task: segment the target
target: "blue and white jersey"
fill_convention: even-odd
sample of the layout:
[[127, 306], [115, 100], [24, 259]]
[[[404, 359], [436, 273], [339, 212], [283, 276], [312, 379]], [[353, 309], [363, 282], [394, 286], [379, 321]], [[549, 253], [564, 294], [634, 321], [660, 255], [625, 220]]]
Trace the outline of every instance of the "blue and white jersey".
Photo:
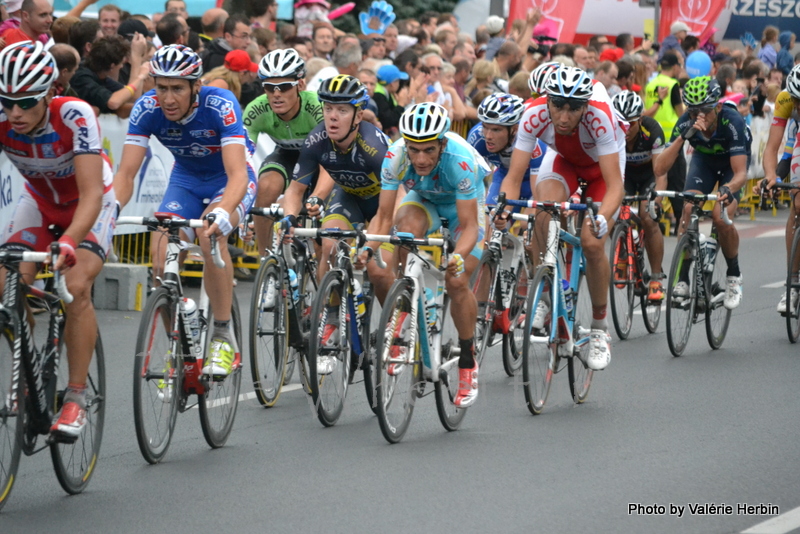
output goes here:
[[[486, 147], [485, 139], [483, 133], [483, 125], [479, 122], [470, 130], [467, 140], [469, 144], [473, 146], [484, 159], [496, 168], [502, 168], [507, 171], [509, 167], [512, 153], [514, 148], [513, 140], [509, 147], [497, 153], [492, 153]], [[541, 140], [537, 140], [537, 144], [531, 156], [530, 166], [523, 179], [524, 182], [529, 181], [531, 175], [537, 175], [547, 147]]]
[[201, 87], [195, 108], [186, 118], [177, 122], [168, 120], [161, 109], [155, 90], [151, 90], [138, 100], [131, 111], [128, 132], [125, 143], [147, 148], [152, 134], [175, 156], [175, 166], [173, 173], [191, 177], [201, 182], [227, 180], [222, 157], [222, 147], [231, 144], [241, 144], [245, 146], [248, 159], [255, 153], [255, 147], [246, 134], [243, 124], [241, 107], [232, 92], [224, 89], [212, 87]]

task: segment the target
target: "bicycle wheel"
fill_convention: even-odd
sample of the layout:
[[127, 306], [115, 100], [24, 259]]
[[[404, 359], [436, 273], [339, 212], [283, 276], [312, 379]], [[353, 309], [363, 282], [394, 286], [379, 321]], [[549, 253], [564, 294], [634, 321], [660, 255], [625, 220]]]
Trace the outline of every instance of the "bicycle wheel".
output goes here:
[[250, 306], [250, 333], [249, 337], [251, 373], [256, 396], [262, 406], [268, 408], [274, 406], [280, 395], [285, 378], [289, 346], [288, 341], [288, 301], [281, 265], [273, 255], [263, 260], [256, 275]]
[[[667, 312], [666, 316], [667, 338], [670, 350], [675, 357], [681, 356], [687, 344], [691, 330], [695, 313], [696, 300], [695, 275], [695, 264], [698, 258], [697, 249], [688, 234], [684, 234], [680, 239], [676, 247], [672, 260], [667, 286]], [[681, 280], [681, 272], [685, 275], [683, 281], [688, 284], [688, 296], [675, 296], [675, 289]]]
[[[339, 270], [331, 270], [326, 273], [321, 282], [318, 295], [314, 303], [311, 319], [311, 332], [309, 350], [310, 387], [318, 418], [324, 426], [334, 426], [342, 412], [348, 384], [350, 361], [350, 317], [348, 313], [348, 296], [344, 273]], [[320, 367], [320, 363], [325, 363], [324, 371]], [[322, 339], [326, 333], [328, 339]], [[325, 331], [335, 329], [332, 333]]]
[[311, 395], [311, 389], [309, 383], [310, 371], [308, 361], [308, 352], [311, 328], [312, 307], [315, 301], [318, 291], [314, 263], [306, 261], [301, 278], [299, 309], [299, 326], [300, 340], [290, 339], [290, 349], [287, 364], [287, 372], [283, 383], [288, 383], [289, 378], [293, 372], [295, 367], [299, 368], [300, 381], [307, 395]]
[[644, 323], [648, 333], [655, 333], [659, 325], [661, 314], [662, 301], [656, 302], [650, 302], [648, 298], [649, 289], [649, 285], [652, 275], [649, 270], [649, 261], [644, 244], [640, 244], [642, 256], [641, 261], [643, 267], [639, 275], [641, 282], [640, 306]]
[[441, 362], [439, 372], [439, 380], [434, 383], [437, 411], [441, 422], [445, 429], [449, 431], [457, 430], [467, 412], [467, 408], [457, 408], [453, 402], [457, 394], [459, 382], [458, 356], [451, 349], [459, 347], [458, 342], [459, 337], [454, 323], [449, 311], [449, 298], [446, 296], [444, 305], [440, 313], [444, 314], [442, 318], [441, 351]]
[[586, 364], [591, 348], [590, 338], [592, 317], [592, 305], [585, 273], [581, 271], [578, 286], [578, 293], [574, 303], [575, 320], [573, 326], [573, 339], [577, 354], [573, 351], [574, 356], [568, 359], [568, 373], [570, 390], [573, 400], [577, 404], [583, 403], [588, 395], [594, 371], [588, 368]]
[[175, 426], [182, 389], [183, 366], [181, 359], [180, 341], [172, 337], [175, 307], [168, 290], [162, 287], [155, 290], [149, 297], [139, 326], [134, 363], [133, 384], [134, 418], [137, 440], [141, 453], [147, 462], [154, 464], [162, 460], [168, 450]]
[[420, 359], [417, 326], [409, 324], [411, 320], [413, 286], [411, 280], [403, 277], [394, 282], [384, 303], [377, 329], [377, 358], [375, 368], [375, 396], [379, 425], [386, 440], [391, 443], [397, 443], [402, 439], [408, 427], [418, 395], [423, 386], [422, 371], [422, 363]]
[[[557, 297], [554, 275], [552, 268], [545, 266], [540, 266], [537, 270], [531, 285], [523, 332], [525, 333], [522, 344], [522, 373], [524, 394], [528, 408], [533, 415], [537, 415], [541, 413], [548, 397], [553, 373], [553, 366], [556, 356], [556, 345], [552, 342], [553, 336], [552, 329], [557, 326], [553, 316], [553, 303]], [[539, 314], [540, 324], [533, 325], [541, 302], [547, 307], [547, 314]]]
[[630, 227], [623, 223], [614, 228], [612, 235], [610, 261], [611, 271], [610, 300], [613, 323], [618, 336], [622, 340], [627, 339], [630, 335], [633, 319], [635, 281], [632, 276], [632, 271], [629, 260], [628, 234]]
[[791, 343], [796, 343], [800, 337], [800, 298], [792, 298], [792, 291], [796, 294], [800, 291], [800, 283], [797, 282], [797, 272], [794, 268], [794, 265], [800, 264], [800, 229], [796, 229], [794, 233], [792, 245], [788, 263], [786, 285], [786, 311], [785, 315], [786, 319], [787, 332]]
[[522, 357], [525, 326], [525, 313], [528, 290], [528, 276], [526, 262], [522, 259], [517, 266], [517, 277], [512, 280], [509, 289], [512, 298], [509, 312], [510, 324], [510, 332], [503, 335], [502, 353], [503, 365], [506, 374], [511, 377], [519, 370], [522, 364]]
[[477, 313], [476, 334], [474, 339], [475, 355], [480, 366], [486, 350], [494, 336], [494, 330], [495, 310], [499, 301], [500, 291], [500, 281], [498, 275], [498, 262], [494, 251], [488, 250], [483, 253], [480, 261], [471, 278], [470, 285], [477, 300]]
[[[87, 378], [86, 409], [86, 426], [80, 437], [73, 443], [54, 442], [50, 444], [51, 457], [59, 483], [67, 493], [75, 494], [82, 492], [90, 481], [96, 464], [102, 439], [106, 401], [107, 397], [104, 356], [101, 337], [98, 331], [93, 354]], [[56, 413], [61, 407], [68, 380], [68, 367], [66, 355], [62, 352], [58, 373], [58, 393], [56, 397]]]
[[375, 298], [374, 291], [374, 287], [369, 283], [369, 292], [365, 294], [365, 300], [366, 312], [362, 319], [362, 324], [360, 334], [363, 347], [363, 355], [360, 362], [360, 368], [362, 371], [365, 391], [370, 408], [375, 415], [377, 415], [377, 404], [375, 401], [374, 371], [377, 340], [377, 334], [373, 337], [371, 331], [373, 322], [372, 317], [376, 314], [380, 315], [380, 311], [375, 309], [375, 304], [379, 301]]
[[13, 372], [15, 368], [13, 343], [15, 330], [10, 324], [1, 324], [0, 329], [0, 334], [3, 338], [0, 342], [0, 511], [7, 502], [14, 484], [19, 463], [24, 430], [25, 391], [21, 373], [17, 376], [21, 378], [14, 385]]
[[719, 248], [715, 258], [713, 272], [704, 274], [705, 290], [707, 299], [706, 306], [705, 326], [708, 342], [712, 349], [719, 349], [724, 341], [730, 321], [731, 311], [724, 307], [724, 301], [726, 290], [726, 274], [727, 266], [721, 250]]
[[[234, 291], [231, 312], [231, 317], [236, 345], [232, 372], [222, 380], [213, 380], [203, 377], [202, 382], [205, 388], [205, 393], [199, 396], [199, 412], [203, 434], [209, 446], [213, 448], [222, 447], [226, 442], [230, 434], [234, 422], [239, 400], [242, 367], [241, 358], [241, 325], [238, 300]], [[207, 356], [210, 346], [213, 328], [213, 315], [209, 307], [207, 322], [205, 326], [208, 330], [205, 336], [206, 341], [203, 354]]]

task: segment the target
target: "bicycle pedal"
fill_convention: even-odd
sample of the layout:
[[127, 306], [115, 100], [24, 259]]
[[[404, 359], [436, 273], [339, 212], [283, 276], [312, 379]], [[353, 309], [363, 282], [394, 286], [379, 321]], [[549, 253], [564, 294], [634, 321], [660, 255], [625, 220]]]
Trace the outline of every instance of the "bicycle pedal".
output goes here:
[[60, 433], [50, 433], [45, 441], [47, 445], [56, 444], [74, 444], [79, 438], [74, 436], [70, 436]]

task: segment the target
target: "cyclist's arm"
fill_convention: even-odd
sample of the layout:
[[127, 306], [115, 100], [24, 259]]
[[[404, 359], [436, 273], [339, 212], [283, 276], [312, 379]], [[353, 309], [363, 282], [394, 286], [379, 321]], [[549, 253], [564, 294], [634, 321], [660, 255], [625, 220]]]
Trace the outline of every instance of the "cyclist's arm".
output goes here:
[[515, 200], [519, 198], [522, 181], [526, 172], [530, 168], [531, 154], [529, 151], [522, 150], [515, 148], [512, 153], [508, 171], [501, 185], [501, 192], [506, 193], [506, 198]]
[[287, 189], [284, 195], [283, 205], [284, 209], [284, 215], [287, 216], [293, 215], [296, 217], [299, 213], [302, 207], [303, 198], [308, 186], [296, 180], [293, 180]]
[[86, 236], [96, 221], [102, 208], [102, 200], [104, 188], [103, 183], [103, 161], [100, 154], [86, 154], [74, 155], [75, 178], [79, 193], [79, 200], [70, 224], [63, 233], [73, 239], [76, 244], [84, 240]]
[[785, 121], [781, 124], [776, 124], [774, 119], [769, 131], [767, 142], [763, 154], [763, 166], [765, 174], [765, 178], [772, 184], [776, 182], [777, 174], [778, 155], [782, 150], [782, 146], [783, 136], [786, 125]]
[[457, 213], [461, 229], [461, 233], [455, 246], [454, 253], [461, 254], [462, 258], [467, 258], [477, 243], [479, 233], [478, 214], [478, 203], [476, 199], [456, 199], [456, 205]]
[[219, 203], [219, 207], [230, 213], [234, 212], [244, 197], [247, 190], [248, 182], [246, 148], [244, 144], [230, 143], [222, 146], [222, 156], [223, 164], [228, 180], [222, 198]]
[[130, 200], [134, 191], [134, 179], [142, 164], [146, 155], [147, 147], [138, 145], [128, 144], [124, 144], [121, 161], [113, 182], [116, 198], [123, 208]]
[[728, 184], [727, 184], [730, 189], [734, 193], [738, 191], [745, 185], [747, 178], [747, 155], [735, 155], [730, 157], [730, 162], [734, 175]]
[[624, 189], [622, 173], [620, 168], [619, 157], [617, 154], [600, 155], [598, 161], [603, 178], [606, 184], [606, 191], [602, 201], [602, 205], [597, 213], [604, 216], [607, 221], [611, 221], [613, 217], [620, 205], [624, 196]]
[[684, 139], [678, 135], [674, 139], [671, 143], [659, 156], [653, 163], [654, 171], [657, 177], [667, 174], [670, 169], [678, 157], [681, 150], [683, 151]]
[[[388, 235], [392, 226], [394, 215], [394, 210], [397, 194], [397, 189], [387, 189], [384, 187], [381, 191], [379, 198], [379, 206], [375, 216], [370, 220], [369, 233], [377, 235]], [[371, 250], [377, 251], [381, 244], [380, 242], [370, 242], [366, 244], [373, 249]]]
[[335, 182], [327, 171], [322, 167], [320, 167], [320, 171], [317, 180], [316, 186], [310, 195], [312, 195], [324, 200], [328, 198], [335, 184]]

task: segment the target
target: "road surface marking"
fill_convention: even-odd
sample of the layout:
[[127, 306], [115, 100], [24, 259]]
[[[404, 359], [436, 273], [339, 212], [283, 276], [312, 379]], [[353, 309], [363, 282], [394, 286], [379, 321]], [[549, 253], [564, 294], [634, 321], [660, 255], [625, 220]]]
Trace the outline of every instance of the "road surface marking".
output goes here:
[[761, 288], [775, 288], [784, 287], [785, 285], [785, 279], [780, 281], [768, 284], [762, 285]]
[[[302, 389], [303, 387], [300, 383], [284, 385], [282, 389], [283, 393]], [[212, 402], [209, 406], [209, 408], [214, 408], [226, 404], [230, 401], [230, 397], [225, 397], [227, 398], [218, 399]], [[250, 400], [256, 398], [256, 394], [255, 391], [253, 391], [239, 395], [239, 402]], [[198, 408], [198, 405], [194, 405], [194, 409]]]
[[798, 507], [778, 516], [758, 524], [742, 532], [742, 534], [785, 534], [800, 527], [800, 507]]

